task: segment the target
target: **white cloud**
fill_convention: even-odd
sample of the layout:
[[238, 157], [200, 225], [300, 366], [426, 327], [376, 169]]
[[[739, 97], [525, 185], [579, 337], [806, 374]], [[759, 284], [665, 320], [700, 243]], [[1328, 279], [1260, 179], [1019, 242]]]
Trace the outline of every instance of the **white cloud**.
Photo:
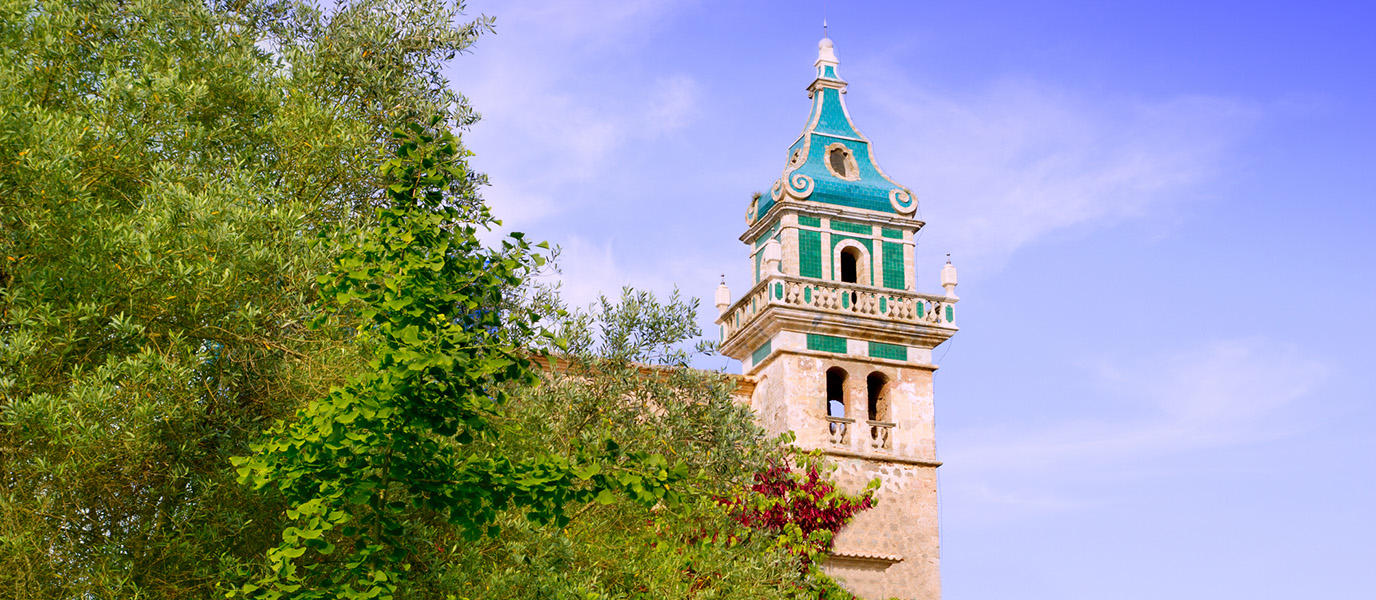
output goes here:
[[648, 110], [643, 117], [644, 121], [639, 129], [653, 135], [662, 135], [682, 129], [699, 109], [697, 101], [700, 95], [699, 84], [693, 79], [682, 74], [657, 80], [649, 104]]
[[689, 124], [696, 113], [697, 82], [682, 75], [660, 78], [634, 99], [635, 111], [623, 111], [613, 106], [599, 107], [595, 100], [538, 88], [522, 89], [499, 76], [481, 85], [474, 98], [502, 98], [499, 110], [485, 111], [484, 120], [465, 138], [469, 146], [479, 150], [473, 162], [478, 170], [488, 173], [493, 186], [484, 191], [485, 198], [507, 228], [524, 229], [585, 207], [588, 202], [603, 202], [606, 196], [590, 192], [626, 181], [626, 173], [618, 171], [633, 144], [674, 132]]
[[[1134, 219], [1157, 230], [1177, 219], [1177, 208], [1202, 198], [1226, 169], [1232, 147], [1260, 117], [1260, 111], [1244, 102], [1223, 98], [1187, 96], [1150, 101], [1092, 97], [1027, 80], [1004, 80], [974, 91], [930, 91], [905, 82], [901, 73], [860, 73], [854, 79], [898, 82], [888, 86], [860, 87], [855, 93], [871, 96], [871, 114], [856, 116], [860, 123], [885, 123], [884, 129], [871, 133], [878, 156], [896, 179], [914, 188], [922, 200], [921, 215], [929, 224], [920, 242], [923, 273], [945, 252], [953, 252], [968, 281], [995, 270], [1018, 249], [1064, 231], [1085, 231]], [[591, 194], [590, 189], [612, 190], [618, 186], [649, 187], [621, 168], [657, 140], [683, 131], [702, 115], [701, 84], [688, 75], [674, 74], [631, 82], [612, 93], [574, 86], [583, 62], [600, 55], [594, 50], [565, 53], [538, 46], [515, 52], [496, 51], [481, 76], [467, 86], [486, 119], [472, 135], [480, 154], [475, 164], [492, 175], [491, 205], [510, 227], [526, 228], [596, 204], [599, 211], [616, 212], [615, 193]], [[682, 248], [673, 256], [693, 261], [720, 254], [707, 249]], [[632, 261], [659, 270], [654, 261]]]
[[670, 16], [682, 6], [691, 3], [662, 0], [619, 0], [613, 3], [602, 0], [559, 0], [555, 1], [524, 1], [495, 3], [469, 2], [469, 10], [479, 12], [494, 12], [489, 6], [498, 14], [498, 34], [503, 35], [514, 35], [542, 41], [587, 48], [617, 46], [640, 36], [650, 35], [652, 25]]
[[861, 121], [886, 124], [876, 143], [878, 155], [896, 178], [913, 188], [922, 200], [922, 215], [929, 224], [922, 243], [941, 253], [952, 252], [985, 270], [994, 269], [1019, 248], [1065, 230], [1109, 225], [1143, 217], [1171, 220], [1173, 208], [1198, 199], [1226, 168], [1230, 150], [1260, 117], [1258, 108], [1230, 98], [1183, 96], [1153, 100], [1092, 96], [1025, 79], [1004, 79], [972, 91], [939, 91], [911, 81], [904, 73], [882, 68], [861, 69], [856, 81], [885, 81], [885, 85], [857, 89], [878, 105], [883, 114], [867, 114]]
[[1302, 432], [1307, 425], [1294, 419], [1301, 405], [1326, 378], [1331, 368], [1296, 347], [1259, 338], [1213, 342], [1171, 355], [1120, 361], [1100, 360], [1089, 366], [1086, 376], [1099, 390], [1097, 400], [1111, 416], [1071, 419], [1047, 426], [1006, 425], [987, 429], [943, 432], [943, 459], [961, 471], [959, 493], [988, 502], [1030, 509], [1084, 504], [1088, 498], [1066, 498], [1064, 490], [1082, 484], [1160, 470], [1160, 458], [1178, 458], [1215, 449], [1282, 439]]
[[[655, 71], [649, 59], [657, 35], [693, 2], [632, 2], [610, 5], [580, 0], [572, 2], [519, 2], [499, 7], [499, 35], [482, 39], [475, 55], [456, 62], [455, 83], [485, 116], [467, 139], [478, 153], [473, 165], [493, 178], [486, 197], [506, 226], [564, 245], [565, 293], [578, 304], [631, 283], [663, 293], [678, 282], [688, 295], [710, 296], [717, 274], [725, 271], [738, 295], [746, 290], [745, 250], [732, 235], [719, 235], [720, 218], [738, 224], [749, 186], [736, 190], [743, 200], [731, 212], [683, 210], [692, 197], [730, 195], [726, 182], [740, 180], [738, 165], [718, 166], [711, 176], [681, 179], [674, 165], [690, 164], [700, 169], [712, 158], [691, 154], [690, 147], [726, 148], [775, 144], [780, 151], [792, 139], [760, 140], [754, 128], [719, 128], [719, 123], [751, 123], [751, 118], [722, 119], [720, 103], [704, 102], [704, 96], [727, 88], [694, 79], [691, 64], [682, 72]], [[1159, 229], [1174, 219], [1179, 207], [1205, 196], [1225, 175], [1233, 148], [1262, 114], [1253, 105], [1233, 99], [1183, 95], [1156, 99], [1129, 99], [1058, 87], [1030, 79], [1007, 78], [966, 89], [948, 89], [915, 80], [910, 69], [857, 60], [843, 65], [854, 84], [850, 97], [859, 126], [883, 124], [867, 130], [891, 175], [917, 191], [928, 226], [921, 240], [921, 273], [932, 276], [937, 257], [952, 251], [967, 283], [995, 270], [1016, 250], [1066, 231], [1086, 231], [1131, 220]], [[715, 232], [701, 238], [669, 238], [672, 228]], [[796, 110], [802, 125], [806, 101], [799, 95], [797, 107], [760, 107], [761, 111]], [[779, 165], [758, 168], [758, 182], [770, 181]], [[664, 228], [663, 240], [645, 233], [649, 227]]]
[[[674, 132], [689, 124], [696, 111], [697, 82], [683, 74], [658, 75], [610, 88], [590, 84], [599, 71], [621, 62], [621, 55], [645, 40], [681, 3], [640, 1], [609, 4], [582, 0], [566, 2], [519, 2], [499, 7], [498, 34], [483, 39], [475, 55], [457, 63], [452, 75], [456, 87], [463, 90], [484, 118], [466, 136], [469, 146], [479, 152], [473, 164], [490, 175], [494, 190], [486, 195], [495, 213], [511, 227], [522, 228], [576, 208], [580, 195], [570, 193], [572, 187], [607, 178], [628, 144]], [[479, 13], [488, 9], [476, 3], [469, 8]]]
[[625, 284], [625, 274], [618, 266], [611, 242], [592, 243], [579, 236], [571, 236], [568, 243], [561, 246], [560, 266], [562, 287], [560, 296], [572, 307], [585, 307], [601, 294], [613, 294]]
[[566, 243], [561, 244], [559, 261], [562, 298], [570, 307], [584, 308], [600, 295], [617, 296], [623, 286], [667, 292], [674, 284], [665, 279], [665, 273], [643, 272], [630, 272], [626, 269], [616, 246], [610, 241], [593, 241], [579, 235], [570, 235]]

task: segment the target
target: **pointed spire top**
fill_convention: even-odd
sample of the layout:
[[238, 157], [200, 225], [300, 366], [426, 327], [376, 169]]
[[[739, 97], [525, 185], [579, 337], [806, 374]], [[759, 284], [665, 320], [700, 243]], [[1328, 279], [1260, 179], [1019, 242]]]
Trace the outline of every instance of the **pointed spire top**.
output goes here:
[[843, 97], [849, 84], [838, 75], [833, 40], [824, 37], [818, 44], [819, 54], [816, 64], [816, 77], [806, 89], [813, 105], [809, 119], [801, 134], [789, 147], [787, 163], [780, 178], [775, 181], [768, 194], [753, 198], [747, 213], [747, 222], [754, 224], [780, 202], [803, 201], [837, 205], [871, 211], [891, 213], [912, 219], [917, 207], [917, 199], [909, 189], [886, 175], [875, 160], [869, 141], [854, 125], [846, 108]]
[[838, 63], [834, 50], [834, 42], [828, 37], [824, 37], [819, 43], [819, 55], [816, 64], [819, 68], [825, 65], [835, 67]]

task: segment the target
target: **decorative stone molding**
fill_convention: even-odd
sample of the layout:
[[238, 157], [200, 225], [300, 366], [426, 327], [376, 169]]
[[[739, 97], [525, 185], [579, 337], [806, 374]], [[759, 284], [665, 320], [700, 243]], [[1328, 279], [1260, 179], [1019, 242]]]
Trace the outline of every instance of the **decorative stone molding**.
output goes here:
[[771, 186], [770, 195], [777, 202], [781, 202], [787, 199], [796, 200], [804, 200], [811, 196], [814, 188], [814, 182], [812, 178], [804, 174], [794, 172], [778, 180]]
[[789, 195], [800, 200], [805, 199], [811, 195], [814, 188], [814, 183], [812, 178], [806, 175], [799, 173], [792, 173], [788, 179], [789, 184], [788, 189]]
[[723, 326], [724, 340], [728, 340], [771, 306], [798, 307], [829, 313], [857, 315], [885, 321], [921, 324], [939, 328], [955, 330], [954, 301], [948, 297], [914, 293], [900, 290], [881, 289], [863, 285], [831, 282], [788, 275], [777, 275], [761, 281], [724, 313], [720, 322]]
[[922, 467], [940, 467], [943, 462], [924, 458], [890, 455], [880, 455], [870, 452], [862, 452], [841, 448], [830, 448], [822, 450], [824, 454], [837, 457], [866, 459], [866, 460]]
[[894, 209], [901, 214], [910, 214], [916, 211], [917, 205], [917, 200], [910, 190], [903, 188], [894, 188], [889, 193], [889, 198]]
[[[833, 176], [846, 181], [856, 181], [860, 179], [859, 167], [852, 150], [842, 142], [834, 142], [826, 147], [823, 163], [826, 168]], [[835, 166], [833, 157], [838, 157], [842, 165], [842, 169], [838, 171]]]
[[843, 551], [832, 552], [828, 561], [851, 561], [865, 563], [872, 563], [886, 567], [904, 560], [902, 556], [891, 554], [884, 554], [863, 552]]

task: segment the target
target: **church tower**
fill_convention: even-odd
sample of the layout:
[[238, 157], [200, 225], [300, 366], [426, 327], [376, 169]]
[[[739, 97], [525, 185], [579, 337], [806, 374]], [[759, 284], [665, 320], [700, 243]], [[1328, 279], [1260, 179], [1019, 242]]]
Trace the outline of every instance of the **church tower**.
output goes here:
[[844, 487], [855, 492], [875, 476], [882, 479], [877, 508], [862, 513], [838, 535], [826, 568], [859, 596], [869, 599], [935, 599], [940, 597], [936, 453], [934, 434], [932, 349], [955, 334], [955, 268], [948, 263], [941, 273], [944, 295], [921, 294], [915, 290], [914, 236], [925, 224], [915, 218], [917, 200], [911, 191], [886, 175], [875, 160], [871, 142], [853, 125], [843, 100], [848, 84], [839, 77], [832, 40], [821, 40], [815, 78], [808, 89], [813, 108], [803, 132], [788, 150], [787, 166], [768, 192], [753, 199], [746, 212], [747, 229], [740, 239], [749, 247], [752, 287], [733, 303], [724, 284], [717, 291], [722, 353], [742, 362], [744, 376], [755, 384], [749, 400], [764, 427], [772, 433], [795, 432], [797, 447], [822, 450], [838, 468], [836, 475]]

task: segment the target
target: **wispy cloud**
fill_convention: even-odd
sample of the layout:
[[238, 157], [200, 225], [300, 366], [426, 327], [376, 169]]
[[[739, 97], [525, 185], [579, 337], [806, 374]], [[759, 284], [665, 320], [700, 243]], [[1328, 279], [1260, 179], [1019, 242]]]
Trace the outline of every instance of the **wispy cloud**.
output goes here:
[[574, 307], [581, 308], [589, 304], [601, 294], [614, 296], [621, 287], [630, 284], [624, 271], [618, 264], [613, 246], [610, 242], [591, 242], [580, 236], [570, 236], [568, 242], [560, 247], [561, 288], [560, 293], [564, 300]]
[[1097, 360], [1086, 365], [1084, 373], [1066, 375], [1090, 381], [1103, 412], [1113, 416], [1069, 418], [1059, 423], [1034, 427], [1012, 424], [974, 430], [942, 431], [945, 460], [961, 471], [962, 493], [990, 503], [1031, 510], [1070, 507], [1093, 501], [1091, 497], [1069, 497], [1064, 490], [1109, 476], [1120, 479], [1134, 472], [1159, 473], [1159, 460], [1288, 437], [1303, 432], [1308, 424], [1294, 419], [1302, 405], [1331, 372], [1330, 366], [1293, 346], [1260, 338], [1215, 341], [1174, 354], [1125, 360]]
[[1261, 117], [1260, 109], [1244, 101], [1222, 97], [1180, 96], [1161, 99], [1118, 98], [1063, 89], [1030, 79], [1001, 79], [973, 90], [939, 90], [911, 81], [904, 73], [879, 67], [863, 68], [854, 79], [886, 82], [857, 92], [871, 96], [884, 114], [866, 115], [863, 121], [886, 124], [877, 141], [879, 156], [886, 164], [901, 166], [902, 180], [923, 198], [922, 215], [930, 224], [923, 242], [992, 270], [1019, 248], [1065, 230], [1099, 227], [1146, 217], [1170, 221], [1179, 205], [1200, 199], [1226, 168], [1232, 148]]
[[479, 12], [497, 12], [500, 35], [511, 35], [569, 46], [595, 49], [637, 42], [645, 36], [653, 35], [653, 25], [673, 15], [676, 11], [694, 2], [666, 0], [619, 0], [613, 3], [602, 0], [519, 0], [498, 2], [469, 2], [469, 9]]
[[[476, 55], [458, 62], [454, 83], [468, 94], [485, 118], [468, 136], [476, 167], [491, 175], [493, 185], [485, 195], [508, 228], [525, 230], [571, 247], [575, 233], [585, 248], [565, 253], [566, 293], [583, 302], [592, 293], [574, 293], [596, 282], [608, 293], [629, 282], [658, 282], [660, 293], [677, 282], [694, 295], [709, 294], [719, 272], [738, 288], [746, 281], [744, 250], [730, 233], [708, 238], [650, 240], [645, 227], [719, 232], [723, 218], [738, 225], [751, 184], [729, 191], [725, 183], [739, 180], [740, 163], [712, 162], [723, 147], [763, 143], [783, 148], [791, 139], [760, 140], [738, 125], [753, 119], [710, 114], [722, 105], [705, 101], [712, 90], [723, 92], [682, 63], [684, 71], [656, 71], [639, 58], [692, 2], [632, 2], [608, 4], [581, 0], [570, 2], [522, 2], [500, 5], [497, 35], [481, 41]], [[915, 80], [911, 69], [847, 58], [845, 75], [854, 82], [852, 103], [864, 98], [864, 113], [853, 113], [875, 142], [877, 157], [922, 199], [921, 216], [929, 223], [921, 241], [920, 268], [929, 276], [939, 255], [953, 251], [967, 283], [995, 270], [1015, 251], [1064, 231], [1087, 231], [1133, 219], [1161, 228], [1179, 206], [1204, 196], [1227, 170], [1232, 150], [1262, 113], [1244, 100], [1212, 97], [1118, 98], [1090, 91], [1065, 89], [1029, 78], [1005, 78], [961, 90]], [[727, 197], [733, 192], [742, 200], [731, 212], [683, 210], [693, 196]], [[758, 182], [766, 185], [780, 165], [759, 166]], [[801, 125], [806, 101], [799, 94], [797, 109]], [[674, 165], [691, 165], [688, 179]], [[786, 107], [759, 107], [773, 113]]]
[[656, 81], [647, 110], [643, 116], [641, 129], [649, 134], [658, 136], [681, 130], [698, 111], [697, 100], [700, 96], [699, 85], [694, 79], [683, 75], [677, 75]]
[[609, 4], [580, 0], [567, 2], [519, 2], [500, 6], [497, 35], [481, 41], [478, 55], [461, 62], [452, 77], [483, 115], [483, 120], [466, 137], [479, 154], [473, 162], [492, 177], [493, 190], [486, 195], [495, 212], [512, 227], [523, 227], [576, 209], [583, 196], [570, 189], [610, 177], [630, 144], [672, 133], [689, 124], [696, 111], [697, 82], [683, 74], [653, 74], [624, 82], [613, 90], [588, 84], [654, 31], [682, 3], [641, 1]]

